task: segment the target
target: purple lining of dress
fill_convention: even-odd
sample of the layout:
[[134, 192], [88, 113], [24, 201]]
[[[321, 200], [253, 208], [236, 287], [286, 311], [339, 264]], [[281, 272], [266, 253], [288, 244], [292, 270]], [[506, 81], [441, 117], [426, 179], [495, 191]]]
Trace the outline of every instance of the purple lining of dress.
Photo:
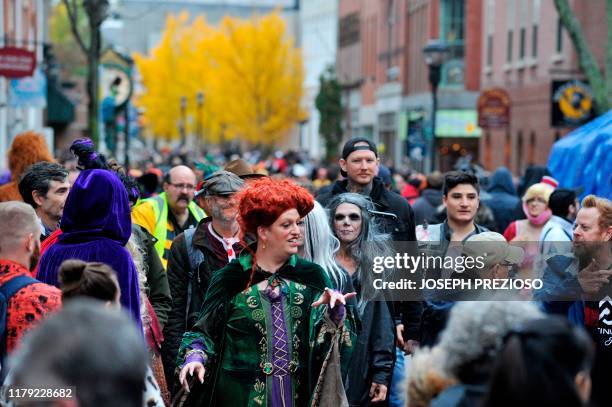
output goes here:
[[273, 346], [272, 357], [273, 370], [272, 379], [271, 407], [293, 406], [292, 379], [289, 370], [289, 347], [287, 329], [285, 319], [283, 299], [284, 295], [282, 288], [279, 288], [279, 292], [276, 292], [270, 287], [265, 291], [270, 301], [272, 314], [272, 342]]

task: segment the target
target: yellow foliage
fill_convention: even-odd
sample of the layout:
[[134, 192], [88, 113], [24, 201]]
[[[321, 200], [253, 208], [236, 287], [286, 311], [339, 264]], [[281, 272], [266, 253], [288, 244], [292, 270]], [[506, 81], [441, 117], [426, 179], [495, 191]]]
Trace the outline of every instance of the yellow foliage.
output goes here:
[[147, 56], [135, 54], [134, 59], [141, 74], [144, 90], [137, 98], [137, 104], [143, 108], [147, 125], [156, 137], [174, 139], [178, 137], [181, 117], [180, 101], [182, 96], [186, 97], [187, 133], [195, 133], [199, 113], [196, 98], [197, 92], [203, 92], [205, 99], [200, 118], [207, 142], [218, 142], [222, 134], [225, 139], [238, 138], [256, 143], [272, 143], [286, 135], [291, 128], [306, 116], [300, 107], [303, 90], [303, 70], [301, 53], [287, 34], [284, 20], [276, 13], [247, 20], [226, 17], [217, 28], [210, 26], [203, 17], [198, 17], [189, 24], [189, 17], [185, 12], [177, 16], [169, 16], [160, 44]]

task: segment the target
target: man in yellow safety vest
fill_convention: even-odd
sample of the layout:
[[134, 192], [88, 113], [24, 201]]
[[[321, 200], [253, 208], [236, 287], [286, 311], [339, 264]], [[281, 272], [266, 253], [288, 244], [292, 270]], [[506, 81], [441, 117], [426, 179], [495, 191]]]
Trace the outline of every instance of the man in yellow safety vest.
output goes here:
[[196, 186], [196, 176], [191, 169], [182, 165], [173, 167], [166, 175], [163, 184], [164, 192], [154, 197], [145, 200], [132, 210], [132, 221], [147, 229], [157, 240], [155, 247], [165, 269], [166, 268], [169, 251], [174, 238], [187, 229], [194, 228], [205, 215], [204, 211], [194, 203], [194, 193]]

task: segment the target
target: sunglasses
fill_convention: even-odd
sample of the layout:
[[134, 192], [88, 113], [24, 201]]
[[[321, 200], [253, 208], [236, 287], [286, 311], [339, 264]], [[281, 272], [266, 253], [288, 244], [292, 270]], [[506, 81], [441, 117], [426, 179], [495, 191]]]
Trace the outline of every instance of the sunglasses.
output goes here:
[[359, 221], [361, 218], [361, 216], [357, 214], [351, 214], [347, 215], [341, 214], [336, 214], [334, 217], [335, 221], [343, 221], [348, 215], [348, 218], [352, 221]]

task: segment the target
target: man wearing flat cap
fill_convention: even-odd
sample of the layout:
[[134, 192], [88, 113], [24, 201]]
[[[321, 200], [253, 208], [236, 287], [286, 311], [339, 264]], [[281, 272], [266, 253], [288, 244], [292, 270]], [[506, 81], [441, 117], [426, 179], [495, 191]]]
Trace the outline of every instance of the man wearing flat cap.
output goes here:
[[[183, 333], [190, 330], [193, 324], [197, 319], [212, 273], [226, 265], [239, 254], [243, 247], [239, 244], [239, 226], [237, 222], [237, 202], [233, 199], [234, 195], [245, 185], [245, 181], [233, 173], [222, 170], [214, 173], [205, 179], [199, 190], [194, 193], [197, 201], [209, 216], [200, 221], [195, 229], [187, 230], [175, 238], [170, 249], [167, 272], [173, 303], [164, 332], [165, 339], [162, 349], [166, 377], [173, 378], [177, 353]], [[169, 386], [173, 385], [169, 379]]]

